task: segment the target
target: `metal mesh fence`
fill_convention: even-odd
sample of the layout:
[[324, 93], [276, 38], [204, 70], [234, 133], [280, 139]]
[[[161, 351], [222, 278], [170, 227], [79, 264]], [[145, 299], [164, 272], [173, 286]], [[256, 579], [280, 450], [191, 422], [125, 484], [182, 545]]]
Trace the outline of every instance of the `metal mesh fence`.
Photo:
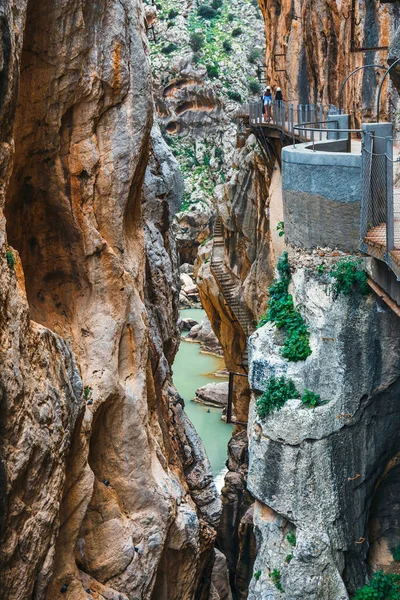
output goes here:
[[395, 248], [395, 237], [400, 240], [400, 231], [397, 231], [400, 222], [395, 217], [395, 210], [393, 180], [393, 141], [390, 137], [383, 141], [385, 152], [376, 152], [376, 143], [379, 139], [382, 148], [382, 138], [377, 138], [370, 132], [364, 132], [363, 138], [362, 175], [363, 179], [362, 186], [362, 197], [360, 227], [361, 249], [365, 252], [392, 265], [392, 258], [389, 253]]

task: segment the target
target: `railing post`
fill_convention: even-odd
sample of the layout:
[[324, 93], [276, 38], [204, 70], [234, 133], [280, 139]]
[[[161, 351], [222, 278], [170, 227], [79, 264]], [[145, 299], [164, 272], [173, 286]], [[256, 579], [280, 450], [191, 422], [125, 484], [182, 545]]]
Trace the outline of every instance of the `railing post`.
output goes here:
[[361, 199], [360, 222], [360, 248], [362, 251], [366, 251], [366, 245], [364, 239], [367, 234], [369, 226], [368, 222], [369, 218], [371, 198], [371, 174], [373, 133], [370, 131], [363, 131], [362, 136], [362, 190]]
[[394, 249], [394, 209], [393, 186], [393, 139], [389, 136], [386, 141], [386, 152], [385, 156], [386, 168], [386, 192], [387, 196], [386, 209], [386, 225], [387, 259], [389, 262], [390, 260], [389, 252]]
[[234, 373], [229, 371], [228, 397], [227, 412], [227, 417], [226, 422], [227, 424], [231, 423], [232, 414], [233, 398], [234, 377]]

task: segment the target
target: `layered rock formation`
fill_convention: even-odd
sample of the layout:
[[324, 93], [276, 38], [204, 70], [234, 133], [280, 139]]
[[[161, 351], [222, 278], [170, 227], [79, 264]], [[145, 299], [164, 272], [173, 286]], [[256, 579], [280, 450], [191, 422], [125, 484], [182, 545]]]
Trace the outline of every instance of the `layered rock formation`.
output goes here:
[[170, 221], [180, 205], [182, 184], [177, 164], [155, 128], [152, 132], [153, 106], [145, 26], [141, 1], [83, 3], [72, 0], [30, 2], [8, 0], [0, 9], [2, 25], [2, 52], [0, 56], [1, 196], [0, 236], [1, 278], [0, 292], [1, 486], [2, 523], [0, 585], [3, 600], [57, 599], [67, 592], [69, 598], [171, 599], [208, 598], [220, 505], [204, 449], [171, 384], [170, 367], [179, 342], [178, 319], [179, 275]]
[[[265, 22], [267, 75], [275, 85], [279, 85], [284, 93], [284, 98], [295, 103], [319, 102], [338, 105], [341, 82], [356, 68], [368, 64], [382, 65], [387, 68], [387, 50], [400, 23], [400, 11], [398, 3], [388, 4], [365, 2], [354, 2], [354, 12], [352, 0], [345, 0], [339, 3], [332, 1], [327, 2], [318, 0], [296, 2], [276, 0], [259, 0]], [[385, 69], [364, 69], [345, 85], [342, 104], [346, 112], [354, 113], [355, 125], [359, 126], [363, 117], [375, 121], [377, 88]], [[383, 115], [396, 119], [397, 91], [385, 85], [381, 106]]]
[[[350, 297], [332, 295], [329, 276], [317, 274], [316, 266], [323, 262], [327, 272], [337, 258], [321, 258], [317, 255], [303, 257], [300, 253], [291, 255], [293, 274], [293, 295], [310, 327], [312, 355], [305, 361], [289, 362], [281, 356], [282, 334], [273, 324], [266, 324], [252, 336], [250, 344], [250, 381], [252, 389], [262, 391], [270, 377], [284, 376], [293, 380], [301, 394], [306, 388], [320, 395], [324, 403], [314, 409], [306, 408], [300, 400], [289, 400], [282, 409], [260, 420], [253, 401], [249, 429], [249, 465], [248, 488], [256, 499], [254, 518], [258, 552], [249, 598], [260, 600], [268, 593], [277, 598], [346, 599], [364, 584], [367, 572], [381, 568], [397, 572], [397, 565], [390, 551], [400, 540], [399, 515], [391, 500], [397, 491], [399, 439], [400, 350], [398, 343], [400, 322], [395, 313], [373, 295], [362, 297], [354, 293]], [[271, 574], [279, 571], [280, 593]]]
[[[181, 212], [176, 215], [175, 232], [182, 261], [194, 262], [199, 244], [210, 236], [215, 215], [214, 186], [224, 181], [232, 162], [236, 139], [236, 128], [235, 115], [240, 104], [248, 100], [250, 82], [257, 87], [256, 76], [258, 63], [263, 62], [264, 48], [263, 24], [257, 2], [248, 0], [234, 0], [216, 3], [216, 8], [211, 7], [211, 2], [188, 0], [166, 0], [157, 6], [157, 14], [154, 21], [154, 11], [149, 9], [149, 24], [153, 26], [149, 33], [158, 117], [166, 139], [179, 162], [185, 178], [185, 194]], [[213, 16], [202, 18], [200, 9], [208, 8]]]

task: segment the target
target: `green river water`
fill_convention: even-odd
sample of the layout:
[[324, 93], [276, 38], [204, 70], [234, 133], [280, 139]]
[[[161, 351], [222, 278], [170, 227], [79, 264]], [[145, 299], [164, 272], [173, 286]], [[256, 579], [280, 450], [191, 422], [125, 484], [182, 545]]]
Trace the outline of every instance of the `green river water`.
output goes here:
[[[223, 360], [214, 356], [200, 353], [200, 344], [182, 341], [173, 365], [173, 380], [176, 388], [185, 401], [185, 411], [191, 420], [203, 442], [215, 476], [217, 487], [221, 488], [224, 474], [226, 470], [225, 463], [227, 456], [227, 445], [232, 433], [233, 426], [227, 424], [221, 420], [221, 410], [204, 406], [193, 401], [196, 389], [210, 382], [222, 382], [223, 378], [213, 376], [214, 372], [224, 368]], [[181, 318], [191, 318], [199, 322], [205, 317], [205, 311], [201, 309], [185, 309], [181, 311]]]

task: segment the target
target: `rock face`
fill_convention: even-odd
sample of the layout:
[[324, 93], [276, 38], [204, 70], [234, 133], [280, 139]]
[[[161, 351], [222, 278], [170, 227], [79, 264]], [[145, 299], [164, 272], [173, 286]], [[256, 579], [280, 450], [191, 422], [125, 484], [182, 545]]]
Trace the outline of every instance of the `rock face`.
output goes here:
[[142, 1], [84, 3], [66, 0], [35, 2], [6, 0], [0, 9], [3, 51], [0, 55], [0, 339], [1, 450], [0, 497], [2, 512], [0, 586], [4, 600], [57, 600], [67, 590], [71, 600], [85, 599], [89, 588], [95, 598], [165, 600], [208, 599], [220, 505], [205, 451], [171, 384], [170, 367], [179, 342], [177, 257], [170, 224], [181, 203], [182, 182], [177, 165], [153, 123], [153, 104]]
[[222, 349], [217, 337], [211, 327], [211, 324], [207, 316], [200, 323], [193, 326], [186, 337], [187, 340], [189, 340], [201, 343], [201, 350], [206, 352], [210, 352], [214, 354], [221, 355], [222, 353]]
[[[285, 99], [296, 103], [319, 102], [338, 105], [341, 82], [357, 67], [368, 64], [386, 65], [387, 48], [400, 24], [400, 12], [398, 3], [386, 4], [356, 3], [354, 17], [354, 39], [352, 43], [352, 0], [346, 0], [341, 2], [316, 0], [294, 4], [289, 0], [259, 0], [265, 23], [266, 47], [266, 70], [272, 84], [282, 88]], [[363, 69], [346, 84], [343, 95], [343, 105], [346, 112], [355, 113], [355, 124], [360, 125], [363, 115], [374, 121], [376, 113], [377, 88], [385, 69]], [[395, 118], [396, 94], [390, 89], [388, 94], [384, 93], [381, 106], [383, 115]], [[386, 47], [386, 49], [361, 52], [353, 50], [361, 48], [371, 48]]]
[[210, 237], [215, 216], [214, 186], [224, 182], [231, 165], [236, 144], [237, 127], [235, 121], [235, 115], [241, 103], [248, 100], [250, 82], [257, 93], [257, 64], [263, 61], [264, 50], [263, 21], [256, 1], [244, 0], [231, 0], [214, 9], [212, 18], [202, 18], [200, 12], [210, 3], [191, 0], [165, 0], [158, 8], [154, 28], [149, 33], [156, 102], [158, 117], [166, 139], [179, 162], [185, 178], [185, 194], [181, 212], [177, 214], [174, 228], [181, 260], [193, 263], [196, 257], [198, 245]]
[[211, 383], [201, 387], [196, 390], [196, 394], [195, 401], [211, 406], [221, 407], [223, 408], [227, 406], [228, 400], [228, 382], [223, 382], [219, 383]]
[[[249, 429], [249, 464], [248, 487], [255, 499], [254, 520], [258, 551], [254, 570], [261, 576], [252, 580], [249, 596], [250, 600], [260, 600], [270, 593], [278, 598], [346, 599], [364, 584], [368, 568], [398, 569], [389, 550], [400, 540], [399, 516], [390, 499], [397, 490], [397, 460], [400, 444], [397, 433], [400, 422], [400, 352], [398, 342], [400, 322], [397, 316], [374, 296], [333, 297], [330, 288], [329, 277], [319, 275], [314, 266], [304, 267], [293, 254], [293, 295], [310, 327], [312, 355], [305, 361], [289, 362], [281, 356], [282, 335], [271, 323], [257, 330], [250, 340], [250, 385], [255, 390], [263, 390], [270, 377], [283, 375], [293, 380], [301, 394], [306, 388], [320, 395], [326, 403], [314, 409], [305, 408], [300, 400], [289, 400], [282, 409], [260, 420], [253, 400]], [[284, 592], [279, 593], [269, 574], [275, 569], [280, 572], [280, 581]], [[286, 539], [289, 532], [295, 532], [294, 546]]]

